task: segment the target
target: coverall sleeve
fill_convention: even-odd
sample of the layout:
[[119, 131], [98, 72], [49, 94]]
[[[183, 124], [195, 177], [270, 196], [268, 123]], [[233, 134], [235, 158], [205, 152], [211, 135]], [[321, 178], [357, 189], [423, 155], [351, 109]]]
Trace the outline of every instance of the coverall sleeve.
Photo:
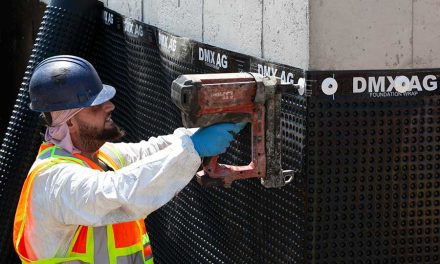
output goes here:
[[[174, 133], [173, 135], [169, 135], [154, 137], [149, 138], [147, 141], [143, 140], [138, 143], [113, 143], [113, 145], [121, 154], [126, 166], [127, 165], [144, 158], [161, 150], [172, 144], [175, 137]], [[185, 134], [191, 136], [198, 128], [187, 129], [183, 128], [179, 128], [177, 133]]]
[[63, 163], [55, 165], [38, 175], [35, 180], [33, 191], [38, 192], [38, 196], [34, 196], [34, 201], [44, 207], [43, 211], [50, 212], [53, 218], [59, 222], [68, 225], [75, 225], [98, 226], [135, 220], [143, 218], [166, 203], [188, 184], [200, 166], [201, 160], [196, 151], [189, 136], [176, 130], [167, 147], [143, 158], [117, 171], [102, 172], [71, 163]]

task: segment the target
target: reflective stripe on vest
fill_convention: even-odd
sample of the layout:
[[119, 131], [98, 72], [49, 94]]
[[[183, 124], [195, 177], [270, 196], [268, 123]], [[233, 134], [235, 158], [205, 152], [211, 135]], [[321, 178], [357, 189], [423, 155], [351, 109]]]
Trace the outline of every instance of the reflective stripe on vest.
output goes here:
[[[29, 211], [28, 203], [34, 178], [41, 172], [56, 164], [63, 163], [76, 163], [80, 165], [96, 169], [102, 170], [99, 166], [87, 158], [79, 154], [71, 154], [59, 147], [49, 144], [42, 144], [39, 151], [37, 158], [40, 162], [36, 167], [31, 170], [27, 177], [23, 187], [14, 221], [14, 230], [13, 235], [14, 247], [23, 263], [36, 263], [40, 264], [53, 263], [99, 263], [122, 264], [153, 263], [151, 247], [143, 219], [136, 221], [121, 223], [99, 227], [95, 227], [79, 226], [70, 244], [66, 257], [62, 258], [52, 258], [36, 260], [36, 255], [32, 250], [31, 246], [26, 246], [23, 237], [24, 228]], [[114, 146], [110, 144], [105, 144], [105, 148], [100, 149], [98, 153], [98, 158], [115, 171], [125, 165], [121, 156]], [[106, 240], [108, 243], [101, 243]]]
[[111, 168], [116, 169], [113, 167], [117, 167], [120, 168], [125, 167], [125, 164], [122, 157], [112, 143], [105, 143], [101, 148], [98, 154], [99, 159], [103, 161], [107, 164], [114, 166]]

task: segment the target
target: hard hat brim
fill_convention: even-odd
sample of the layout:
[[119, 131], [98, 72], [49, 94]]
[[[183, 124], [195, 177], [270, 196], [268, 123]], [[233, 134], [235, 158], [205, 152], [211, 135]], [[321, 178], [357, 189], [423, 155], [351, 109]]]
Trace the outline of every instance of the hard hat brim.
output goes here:
[[99, 105], [104, 103], [110, 100], [114, 97], [116, 93], [116, 89], [110, 85], [102, 84], [102, 88], [100, 92], [95, 96], [86, 101], [82, 102], [74, 102], [70, 104], [61, 103], [57, 104], [53, 104], [49, 106], [42, 104], [36, 106], [36, 105], [31, 102], [29, 106], [31, 110], [39, 112], [48, 112], [64, 110], [76, 108], [87, 107]]
[[106, 102], [110, 100], [114, 97], [116, 93], [116, 89], [112, 86], [104, 84], [103, 83], [103, 88], [92, 102], [90, 105], [91, 106], [99, 105]]

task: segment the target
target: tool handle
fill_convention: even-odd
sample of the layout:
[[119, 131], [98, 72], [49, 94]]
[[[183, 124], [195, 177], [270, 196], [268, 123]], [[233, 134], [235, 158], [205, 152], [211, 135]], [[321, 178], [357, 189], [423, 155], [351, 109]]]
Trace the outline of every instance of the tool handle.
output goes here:
[[262, 168], [256, 167], [256, 160], [254, 160], [248, 165], [241, 166], [237, 166], [222, 164], [218, 164], [218, 156], [211, 157], [203, 159], [203, 170], [197, 173], [197, 180], [202, 186], [206, 187], [219, 186], [230, 187], [233, 181], [238, 179], [242, 179], [253, 178], [257, 175], [262, 175]]
[[207, 157], [203, 158], [203, 166], [204, 170], [208, 175], [212, 175], [216, 170], [219, 165], [218, 164], [218, 160], [219, 156], [215, 156], [211, 157]]

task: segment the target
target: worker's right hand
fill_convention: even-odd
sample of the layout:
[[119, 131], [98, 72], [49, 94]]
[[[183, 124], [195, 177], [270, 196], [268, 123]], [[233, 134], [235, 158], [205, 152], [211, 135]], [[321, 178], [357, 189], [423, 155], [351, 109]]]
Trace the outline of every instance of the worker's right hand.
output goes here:
[[220, 154], [225, 152], [227, 148], [234, 139], [234, 138], [232, 133], [237, 134], [247, 123], [221, 123], [219, 124], [215, 124], [207, 127], [201, 128], [191, 136], [194, 146], [200, 157], [209, 157], [216, 156]]

